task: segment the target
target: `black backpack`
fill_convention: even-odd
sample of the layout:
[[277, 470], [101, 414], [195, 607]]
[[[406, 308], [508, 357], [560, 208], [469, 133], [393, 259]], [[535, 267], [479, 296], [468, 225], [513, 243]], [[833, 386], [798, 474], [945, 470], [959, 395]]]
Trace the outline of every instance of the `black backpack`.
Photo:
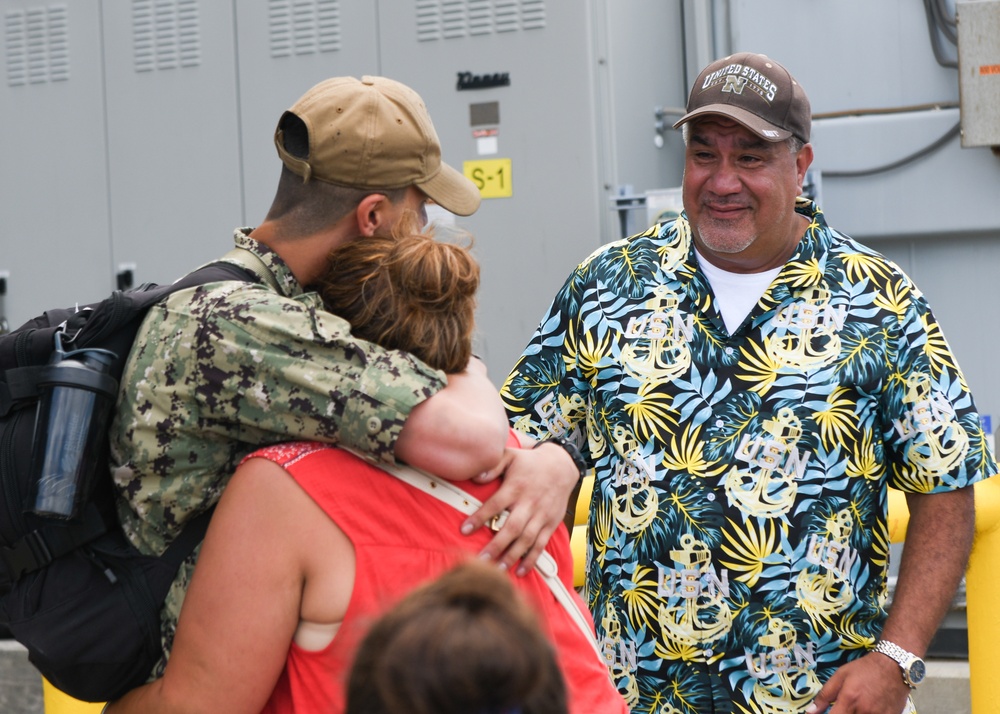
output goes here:
[[27, 648], [30, 661], [53, 686], [80, 700], [98, 702], [117, 698], [145, 681], [161, 656], [160, 609], [178, 568], [204, 537], [210, 511], [191, 521], [160, 558], [141, 555], [123, 535], [116, 514], [114, 489], [106, 467], [109, 461], [107, 429], [83, 457], [100, 466], [97, 477], [82, 496], [77, 515], [70, 518], [38, 515], [33, 489], [37, 487], [28, 471], [39, 428], [35, 428], [45, 370], [60, 349], [102, 353], [115, 392], [141, 321], [150, 307], [175, 290], [222, 280], [260, 282], [260, 278], [241, 266], [219, 262], [205, 266], [169, 286], [144, 285], [128, 292], [117, 291], [103, 301], [83, 307], [48, 311], [11, 333], [0, 336], [0, 626]]

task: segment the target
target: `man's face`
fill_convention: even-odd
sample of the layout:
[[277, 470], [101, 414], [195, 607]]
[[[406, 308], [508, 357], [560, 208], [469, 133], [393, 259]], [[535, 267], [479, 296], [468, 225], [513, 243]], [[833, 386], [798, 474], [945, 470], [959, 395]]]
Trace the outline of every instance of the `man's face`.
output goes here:
[[733, 272], [758, 272], [781, 265], [790, 255], [801, 235], [802, 221], [794, 211], [794, 203], [801, 190], [805, 172], [812, 158], [811, 146], [807, 145], [794, 155], [786, 142], [772, 143], [762, 139], [738, 123], [720, 115], [709, 115], [691, 122], [686, 153], [683, 187], [683, 200], [697, 246], [705, 257], [720, 267]]

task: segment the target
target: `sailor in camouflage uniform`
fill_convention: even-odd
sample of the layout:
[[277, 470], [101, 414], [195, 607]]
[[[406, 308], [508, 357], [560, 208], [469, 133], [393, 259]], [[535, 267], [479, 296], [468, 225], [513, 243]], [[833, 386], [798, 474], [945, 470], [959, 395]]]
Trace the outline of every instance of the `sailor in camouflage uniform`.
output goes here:
[[[429, 199], [458, 215], [472, 215], [481, 197], [473, 184], [441, 160], [439, 141], [420, 97], [409, 87], [381, 77], [328, 79], [312, 88], [280, 119], [274, 141], [284, 165], [276, 197], [262, 225], [235, 231], [235, 249], [224, 257], [259, 274], [260, 282], [219, 282], [177, 292], [150, 311], [141, 328], [126, 368], [111, 433], [113, 479], [119, 491], [119, 514], [126, 536], [144, 553], [161, 554], [186, 523], [213, 505], [241, 458], [261, 446], [300, 438], [342, 444], [384, 463], [396, 458], [446, 477], [467, 477], [504, 465], [507, 425], [483, 365], [474, 359], [465, 373], [448, 378], [406, 353], [384, 349], [351, 336], [349, 323], [324, 311], [320, 297], [308, 287], [325, 272], [328, 252], [341, 242], [369, 235], [386, 235], [406, 209], [426, 219], [425, 204]], [[544, 449], [516, 459], [525, 469], [508, 468], [505, 486], [469, 523], [476, 528], [506, 508], [511, 512], [506, 524], [487, 551], [511, 565], [524, 555], [530, 565], [560, 521], [578, 471], [562, 450]], [[168, 656], [184, 593], [194, 567], [195, 554], [180, 568], [161, 614], [164, 655]], [[556, 476], [513, 485], [532, 461]]]

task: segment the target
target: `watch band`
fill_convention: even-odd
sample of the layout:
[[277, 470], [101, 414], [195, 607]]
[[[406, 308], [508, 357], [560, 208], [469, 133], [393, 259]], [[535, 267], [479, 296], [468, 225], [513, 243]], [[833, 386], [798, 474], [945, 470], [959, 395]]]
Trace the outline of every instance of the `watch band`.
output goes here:
[[563, 436], [553, 435], [546, 439], [535, 444], [532, 448], [537, 448], [544, 444], [550, 443], [558, 445], [566, 451], [569, 455], [578, 469], [579, 475], [578, 480], [582, 480], [587, 471], [588, 466], [579, 449], [573, 442]]
[[926, 672], [924, 663], [921, 658], [890, 641], [884, 640], [879, 640], [874, 647], [874, 651], [893, 659], [901, 669], [904, 682], [912, 689], [922, 682]]

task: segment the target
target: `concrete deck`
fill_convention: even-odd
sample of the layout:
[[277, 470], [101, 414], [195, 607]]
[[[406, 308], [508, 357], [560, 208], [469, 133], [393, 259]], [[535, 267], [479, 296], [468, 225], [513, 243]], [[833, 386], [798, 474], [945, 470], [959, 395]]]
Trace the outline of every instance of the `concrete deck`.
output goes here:
[[42, 714], [44, 709], [41, 677], [28, 661], [26, 649], [14, 640], [0, 640], [0, 712], [7, 714]]

